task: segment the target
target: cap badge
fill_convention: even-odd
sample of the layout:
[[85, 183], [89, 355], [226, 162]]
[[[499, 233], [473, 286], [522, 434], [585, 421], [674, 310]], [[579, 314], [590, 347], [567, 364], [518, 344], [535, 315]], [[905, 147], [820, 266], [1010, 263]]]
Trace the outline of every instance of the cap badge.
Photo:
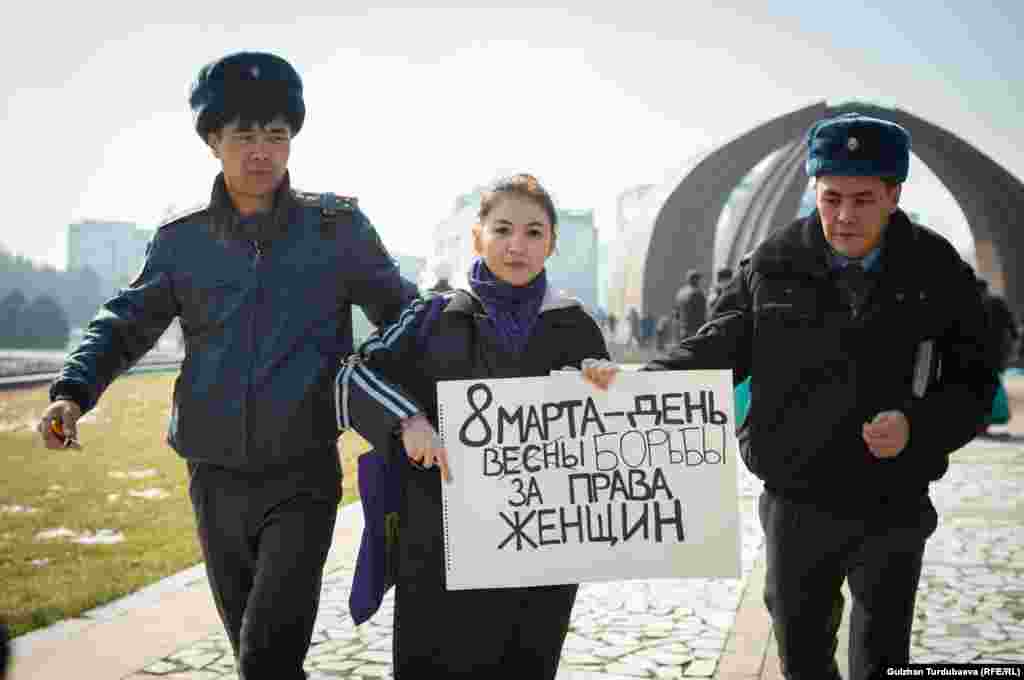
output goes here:
[[859, 140], [855, 137], [850, 136], [847, 142], [847, 146], [848, 150], [852, 152], [857, 150], [859, 148], [860, 144]]
[[260, 71], [259, 66], [257, 65], [253, 65], [250, 70], [253, 79], [259, 79]]

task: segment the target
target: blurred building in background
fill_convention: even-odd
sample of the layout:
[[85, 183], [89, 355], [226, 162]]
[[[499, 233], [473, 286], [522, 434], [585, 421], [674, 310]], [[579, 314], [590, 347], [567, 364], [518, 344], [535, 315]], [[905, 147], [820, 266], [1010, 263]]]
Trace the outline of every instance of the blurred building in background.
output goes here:
[[[67, 226], [67, 272], [74, 272], [89, 269], [99, 277], [101, 297], [106, 300], [128, 285], [140, 271], [145, 258], [147, 245], [153, 236], [154, 231], [140, 228], [134, 223], [128, 222], [87, 219]], [[183, 339], [179, 321], [175, 319], [157, 343], [155, 350], [174, 353], [183, 351]], [[73, 348], [81, 336], [81, 329], [73, 328], [70, 344]]]
[[93, 270], [101, 279], [104, 295], [113, 295], [118, 289], [127, 285], [138, 272], [144, 260], [147, 245], [153, 234], [150, 230], [140, 229], [135, 223], [97, 220], [85, 220], [67, 225], [67, 271], [75, 271], [87, 267]]

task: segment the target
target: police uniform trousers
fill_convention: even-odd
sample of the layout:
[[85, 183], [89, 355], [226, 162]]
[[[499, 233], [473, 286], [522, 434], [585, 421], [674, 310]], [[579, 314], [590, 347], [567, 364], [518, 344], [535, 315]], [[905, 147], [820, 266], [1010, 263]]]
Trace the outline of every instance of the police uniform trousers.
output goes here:
[[340, 498], [341, 467], [335, 448], [321, 444], [293, 462], [258, 472], [244, 472], [203, 463], [188, 462], [190, 477], [189, 491], [197, 522], [198, 535], [214, 600], [231, 643], [241, 680], [303, 680], [306, 676], [302, 668], [309, 647], [320, 598], [322, 573], [332, 537]]
[[403, 463], [403, 486], [400, 510], [399, 549], [396, 584], [393, 645], [395, 680], [445, 679], [480, 680], [554, 680], [578, 588], [577, 584], [446, 591], [440, 476], [436, 467], [424, 471]]
[[913, 613], [925, 542], [937, 527], [937, 514], [927, 495], [879, 501], [865, 495], [865, 503], [871, 503], [857, 515], [840, 515], [817, 505], [795, 501], [765, 489], [759, 500], [759, 517], [766, 536], [766, 567], [765, 602], [771, 615], [783, 675], [789, 680], [837, 680], [841, 679], [835, 657], [844, 601], [840, 589], [845, 578], [852, 596], [849, 648], [850, 680], [865, 680], [876, 677], [883, 666], [908, 662]]

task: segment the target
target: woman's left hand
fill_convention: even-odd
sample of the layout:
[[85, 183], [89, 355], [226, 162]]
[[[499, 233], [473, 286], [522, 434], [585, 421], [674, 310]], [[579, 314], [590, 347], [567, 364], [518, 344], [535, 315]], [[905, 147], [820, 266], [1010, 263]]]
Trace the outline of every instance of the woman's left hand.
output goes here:
[[425, 468], [430, 468], [436, 463], [440, 469], [442, 477], [445, 481], [452, 481], [448, 465], [447, 453], [442, 440], [424, 414], [418, 414], [402, 421], [402, 441], [409, 459]]

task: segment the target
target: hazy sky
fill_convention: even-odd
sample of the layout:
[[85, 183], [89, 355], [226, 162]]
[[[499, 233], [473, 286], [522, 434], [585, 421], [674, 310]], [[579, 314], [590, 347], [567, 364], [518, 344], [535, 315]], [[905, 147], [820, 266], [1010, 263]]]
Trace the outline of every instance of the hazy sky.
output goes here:
[[[291, 18], [291, 5], [181, 0], [166, 5], [82, 3], [57, 11], [44, 4], [21, 4], [1, 41], [5, 210], [0, 241], [7, 249], [63, 268], [66, 224], [84, 218], [118, 219], [153, 226], [171, 205], [181, 208], [205, 200], [218, 166], [193, 130], [187, 99], [190, 82], [203, 63], [242, 48], [277, 52], [291, 61], [304, 78], [307, 119], [293, 146], [291, 172], [297, 188], [356, 195], [392, 252], [426, 254], [433, 226], [451, 212], [456, 195], [508, 172], [530, 170], [550, 188], [561, 208], [595, 208], [603, 235], [613, 233], [615, 194], [632, 184], [658, 182], [701, 148], [726, 141], [757, 124], [816, 101], [860, 98], [902, 108], [954, 132], [1024, 179], [1024, 71], [1019, 66], [1024, 4], [1018, 0], [919, 0], [827, 3], [808, 0], [572, 3], [561, 9], [400, 8], [375, 9], [349, 2], [300, 2], [304, 15]], [[903, 202], [963, 240], [962, 213], [918, 162]]]

